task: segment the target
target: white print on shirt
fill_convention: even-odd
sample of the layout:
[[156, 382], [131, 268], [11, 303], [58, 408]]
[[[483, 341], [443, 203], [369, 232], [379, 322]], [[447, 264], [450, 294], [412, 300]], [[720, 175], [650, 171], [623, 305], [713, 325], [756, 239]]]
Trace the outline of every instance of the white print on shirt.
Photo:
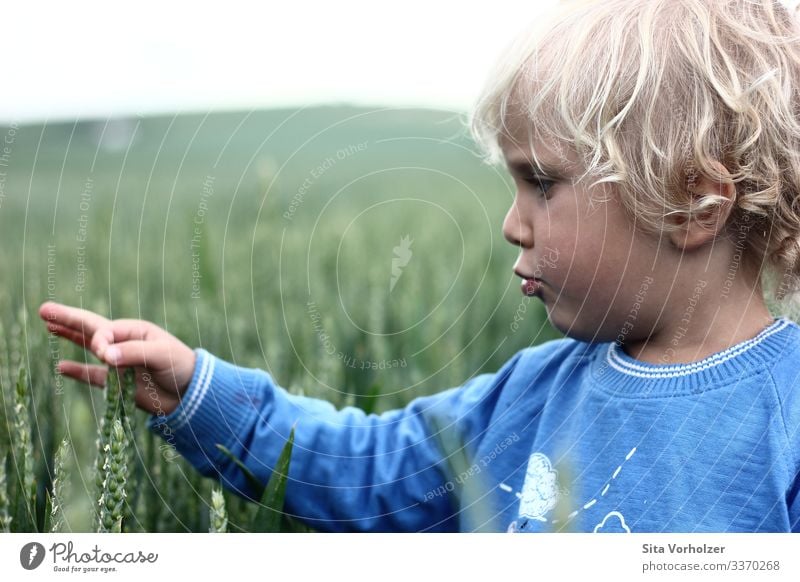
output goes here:
[[622, 533], [623, 531], [626, 533], [631, 533], [630, 528], [626, 525], [624, 517], [619, 511], [611, 511], [603, 518], [602, 522], [597, 524], [593, 529], [593, 533]]
[[[552, 468], [552, 464], [547, 456], [538, 452], [531, 455], [527, 468], [522, 493], [515, 493], [516, 497], [520, 499], [519, 518], [508, 525], [507, 532], [515, 532], [519, 530], [518, 521], [524, 518], [533, 519], [547, 523], [546, 513], [553, 509], [562, 495], [567, 495], [568, 491], [558, 488], [558, 472]], [[623, 463], [616, 467], [610, 478], [606, 482], [599, 495], [584, 503], [582, 508], [573, 511], [563, 520], [569, 522], [582, 510], [588, 510], [607, 494], [612, 484], [620, 474], [625, 463], [629, 461], [638, 449], [634, 446], [627, 454]], [[595, 529], [596, 533], [610, 516], [618, 517], [621, 523], [618, 529], [629, 530], [621, 513], [612, 510], [606, 517]], [[507, 492], [513, 492], [512, 488], [504, 483], [500, 483], [500, 489]], [[549, 523], [558, 524], [561, 519], [554, 519]]]
[[552, 468], [551, 462], [547, 456], [537, 452], [530, 456], [521, 495], [519, 511], [520, 516], [545, 521], [544, 515], [556, 506], [558, 500], [564, 492], [559, 489], [558, 472]]

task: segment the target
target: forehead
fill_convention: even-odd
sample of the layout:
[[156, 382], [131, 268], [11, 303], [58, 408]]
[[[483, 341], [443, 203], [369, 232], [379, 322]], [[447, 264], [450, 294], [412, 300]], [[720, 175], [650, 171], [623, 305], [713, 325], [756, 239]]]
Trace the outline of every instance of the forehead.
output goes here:
[[576, 170], [576, 156], [571, 150], [558, 142], [529, 138], [526, 131], [524, 134], [510, 136], [501, 134], [498, 139], [498, 144], [501, 148], [507, 166], [509, 170], [520, 172], [529, 171], [531, 167], [536, 168], [550, 175], [568, 175]]
[[521, 107], [512, 105], [507, 110], [503, 122], [503, 130], [498, 137], [498, 144], [501, 149], [508, 168], [514, 170], [532, 166], [537, 167], [542, 170], [557, 170], [561, 173], [574, 170], [575, 162], [577, 158], [574, 151], [563, 143], [555, 140], [542, 138], [536, 131], [530, 119], [521, 113]]

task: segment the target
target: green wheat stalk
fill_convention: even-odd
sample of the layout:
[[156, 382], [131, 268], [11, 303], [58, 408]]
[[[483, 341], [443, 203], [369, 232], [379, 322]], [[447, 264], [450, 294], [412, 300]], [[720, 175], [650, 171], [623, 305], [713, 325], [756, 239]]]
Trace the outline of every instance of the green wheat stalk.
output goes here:
[[122, 396], [118, 374], [112, 369], [108, 373], [105, 391], [105, 403], [106, 401], [105, 413], [100, 425], [98, 432], [96, 462], [96, 472], [95, 479], [97, 490], [102, 491], [105, 476], [104, 471], [106, 445], [110, 442], [111, 434], [115, 420], [119, 418], [120, 407], [120, 403]]
[[[140, 499], [139, 474], [140, 464], [136, 462], [136, 429], [135, 402], [136, 384], [135, 371], [131, 366], [121, 371], [111, 372], [117, 376], [116, 382], [121, 386], [120, 401], [120, 415], [124, 430], [128, 436], [127, 459], [127, 466], [129, 470], [127, 483], [128, 489], [131, 493], [127, 511], [128, 515], [134, 515]], [[136, 524], [131, 520], [124, 520], [129, 528], [133, 528]]]
[[104, 477], [102, 493], [99, 502], [99, 532], [121, 532], [126, 495], [127, 461], [127, 436], [120, 421], [115, 419], [111, 428], [109, 441], [105, 446]]
[[54, 477], [52, 485], [53, 492], [52, 497], [52, 502], [50, 515], [51, 523], [49, 531], [53, 533], [57, 533], [65, 531], [64, 527], [66, 522], [65, 515], [65, 500], [69, 498], [70, 492], [70, 487], [69, 478], [66, 466], [71, 447], [69, 441], [65, 438], [61, 443], [55, 455], [54, 462]]
[[133, 368], [129, 367], [124, 369], [122, 379], [117, 378], [117, 382], [121, 384], [121, 415], [123, 416], [127, 432], [131, 435], [135, 434], [136, 429], [135, 404], [136, 383], [135, 378], [135, 372]]
[[30, 395], [25, 368], [20, 368], [16, 386], [14, 413], [13, 443], [15, 448], [15, 462], [19, 487], [17, 493], [17, 514], [19, 527], [28, 527], [19, 531], [35, 531], [36, 486], [34, 477], [32, 433], [28, 405]]
[[[95, 482], [99, 497], [99, 506], [95, 518], [95, 526], [98, 531], [115, 531], [124, 522], [130, 528], [129, 518], [138, 498], [138, 490], [135, 475], [129, 468], [135, 465], [134, 458], [135, 430], [134, 401], [136, 388], [134, 371], [131, 367], [123, 370], [112, 368], [107, 376], [106, 397], [106, 408], [98, 431]], [[113, 482], [109, 483], [109, 470], [118, 477], [123, 466], [125, 480], [121, 498], [124, 503], [126, 498], [125, 490], [134, 492], [132, 502], [120, 509], [118, 519], [112, 523], [109, 514], [109, 487], [113, 486]], [[109, 454], [115, 455], [113, 466], [109, 466]], [[122, 437], [115, 435], [117, 424], [122, 432]], [[112, 489], [111, 494], [117, 494]]]

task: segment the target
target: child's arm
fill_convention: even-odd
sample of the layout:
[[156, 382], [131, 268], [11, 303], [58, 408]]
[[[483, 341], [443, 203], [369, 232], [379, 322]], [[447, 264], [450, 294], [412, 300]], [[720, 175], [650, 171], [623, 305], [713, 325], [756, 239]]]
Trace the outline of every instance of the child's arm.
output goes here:
[[504, 372], [477, 376], [461, 387], [413, 400], [406, 408], [371, 416], [352, 406], [338, 411], [327, 401], [289, 394], [262, 370], [237, 367], [198, 348], [196, 368], [191, 383], [177, 411], [165, 418], [152, 417], [148, 424], [176, 447], [202, 474], [213, 475], [219, 470], [226, 486], [252, 498], [253, 494], [242, 472], [214, 446], [219, 442], [231, 450], [262, 482], [266, 482], [291, 429], [296, 422], [295, 442], [290, 467], [286, 501], [287, 511], [319, 529], [334, 531], [448, 531], [458, 529], [458, 516], [448, 480], [453, 478], [437, 440], [435, 425], [457, 434], [468, 450], [473, 450], [486, 427], [479, 420], [488, 421]]
[[[134, 366], [137, 371], [136, 405], [154, 415], [147, 423], [206, 476], [222, 475], [223, 484], [245, 497], [255, 496], [240, 469], [215, 447], [218, 442], [233, 452], [262, 482], [266, 482], [293, 424], [297, 426], [286, 495], [286, 510], [320, 529], [334, 531], [360, 530], [367, 531], [409, 530], [448, 531], [458, 529], [458, 514], [453, 502], [454, 476], [448, 471], [446, 455], [465, 451], [441, 451], [439, 426], [448, 443], [464, 443], [467, 453], [475, 450], [488, 424], [497, 395], [520, 354], [511, 359], [498, 373], [479, 375], [462, 386], [429, 397], [417, 398], [403, 409], [372, 416], [352, 407], [338, 411], [326, 401], [287, 394], [265, 371], [234, 366], [200, 349], [194, 351], [154, 324], [136, 320], [108, 320], [91, 312], [47, 302], [39, 311], [51, 331], [89, 349], [101, 360], [121, 367]], [[99, 386], [104, 385], [107, 367], [62, 361], [58, 369], [65, 375]], [[119, 350], [119, 357], [111, 362], [112, 345]]]

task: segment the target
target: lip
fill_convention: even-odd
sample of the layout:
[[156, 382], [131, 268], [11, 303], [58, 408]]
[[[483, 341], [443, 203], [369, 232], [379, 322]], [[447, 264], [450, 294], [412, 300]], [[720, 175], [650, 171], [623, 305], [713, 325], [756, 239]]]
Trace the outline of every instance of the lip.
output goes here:
[[535, 296], [542, 298], [541, 291], [543, 281], [533, 276], [527, 275], [515, 269], [515, 274], [521, 278], [521, 290], [523, 294], [530, 297]]
[[542, 299], [541, 292], [542, 286], [542, 282], [536, 279], [522, 279], [521, 288], [522, 294], [529, 297], [536, 296]]

